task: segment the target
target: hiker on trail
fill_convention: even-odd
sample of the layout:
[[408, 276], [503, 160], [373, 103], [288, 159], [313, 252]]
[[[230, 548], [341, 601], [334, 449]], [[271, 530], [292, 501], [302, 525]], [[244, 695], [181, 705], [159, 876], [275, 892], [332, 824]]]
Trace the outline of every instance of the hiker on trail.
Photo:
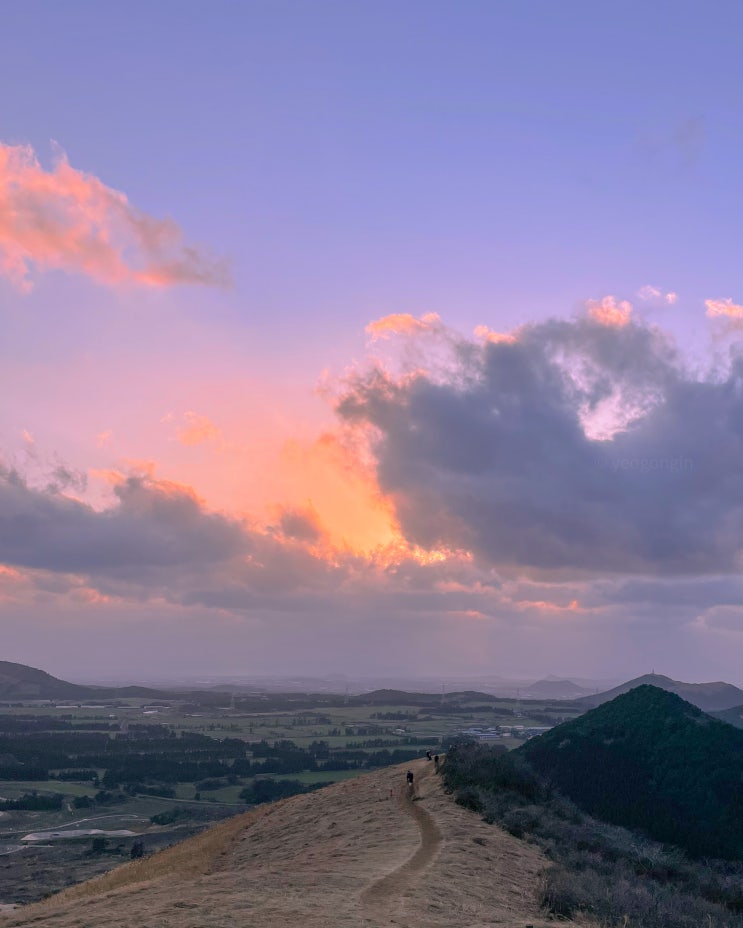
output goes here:
[[432, 753], [431, 750], [427, 750], [426, 753], [426, 757], [428, 761], [431, 761], [432, 757]]
[[408, 791], [408, 796], [413, 796], [414, 792], [414, 775], [412, 771], [408, 769], [406, 776], [407, 785]]
[[438, 771], [439, 767], [439, 756], [438, 754], [434, 756], [434, 761], [435, 771]]

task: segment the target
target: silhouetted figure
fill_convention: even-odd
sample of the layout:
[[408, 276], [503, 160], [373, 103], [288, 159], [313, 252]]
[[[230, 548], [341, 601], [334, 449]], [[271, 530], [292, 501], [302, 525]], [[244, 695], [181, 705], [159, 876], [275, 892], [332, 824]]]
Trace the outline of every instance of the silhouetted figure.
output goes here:
[[426, 753], [426, 757], [428, 761], [431, 761], [432, 757], [432, 753], [431, 750], [427, 750]]
[[435, 771], [438, 771], [439, 767], [439, 756], [438, 754], [434, 756], [434, 761]]

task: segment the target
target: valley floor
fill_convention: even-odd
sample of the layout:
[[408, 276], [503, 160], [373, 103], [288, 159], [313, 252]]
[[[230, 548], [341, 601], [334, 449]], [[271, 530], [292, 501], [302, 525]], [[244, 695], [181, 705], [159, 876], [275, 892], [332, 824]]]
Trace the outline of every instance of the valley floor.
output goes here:
[[430, 762], [420, 761], [412, 765], [418, 785], [415, 801], [406, 794], [405, 767], [386, 768], [359, 778], [253, 810], [162, 853], [131, 864], [37, 904], [0, 916], [1, 928], [26, 925], [51, 928], [293, 928], [374, 928], [393, 925], [409, 928], [478, 928], [497, 925], [515, 928], [550, 926], [537, 904], [540, 874], [548, 863], [539, 850], [480, 820], [478, 816], [456, 805], [443, 791]]

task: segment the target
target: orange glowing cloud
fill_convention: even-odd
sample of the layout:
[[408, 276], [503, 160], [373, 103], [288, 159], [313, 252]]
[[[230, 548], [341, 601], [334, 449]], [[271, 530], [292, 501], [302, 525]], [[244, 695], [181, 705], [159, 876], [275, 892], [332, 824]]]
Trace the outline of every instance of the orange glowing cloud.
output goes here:
[[602, 325], [619, 328], [627, 325], [631, 319], [633, 308], [630, 302], [617, 300], [614, 296], [608, 295], [599, 300], [587, 300], [586, 305], [590, 318]]
[[224, 262], [216, 261], [196, 247], [184, 243], [179, 227], [171, 219], [156, 219], [133, 207], [124, 194], [107, 186], [94, 176], [72, 168], [61, 151], [57, 151], [53, 169], [47, 172], [39, 163], [31, 146], [0, 144], [0, 272], [22, 291], [32, 286], [29, 275], [32, 268], [83, 274], [109, 286], [130, 284], [159, 287], [181, 284], [226, 285], [229, 276]]
[[440, 328], [440, 316], [435, 313], [428, 313], [418, 318], [408, 313], [398, 313], [385, 316], [371, 322], [366, 327], [366, 333], [374, 340], [385, 338], [395, 335], [414, 335]]
[[515, 335], [508, 333], [502, 333], [492, 330], [487, 325], [478, 325], [474, 330], [474, 335], [479, 339], [492, 343], [514, 343], [518, 340]]
[[284, 478], [283, 494], [289, 505], [310, 506], [327, 534], [327, 540], [334, 547], [343, 547], [361, 553], [367, 553], [390, 544], [398, 538], [391, 501], [381, 494], [371, 464], [365, 461], [363, 449], [353, 446], [348, 436], [328, 432], [309, 445], [289, 440], [284, 447], [281, 461]]
[[706, 315], [711, 318], [720, 317], [725, 317], [738, 320], [743, 319], [743, 305], [733, 303], [732, 298], [725, 298], [723, 299], [711, 299], [705, 300], [706, 311]]
[[222, 438], [221, 430], [205, 416], [201, 415], [189, 410], [184, 413], [182, 426], [177, 429], [176, 436], [179, 442], [186, 446], [193, 446], [209, 442], [221, 442]]

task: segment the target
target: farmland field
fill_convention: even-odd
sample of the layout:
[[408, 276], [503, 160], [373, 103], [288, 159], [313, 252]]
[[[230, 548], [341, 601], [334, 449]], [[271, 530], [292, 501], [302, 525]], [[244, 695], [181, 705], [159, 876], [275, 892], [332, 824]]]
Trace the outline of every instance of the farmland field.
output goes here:
[[140, 848], [147, 854], [245, 809], [247, 805], [317, 788], [376, 768], [421, 757], [426, 750], [439, 751], [448, 736], [469, 729], [490, 730], [489, 738], [501, 736], [504, 744], [516, 747], [530, 728], [545, 727], [580, 713], [579, 707], [567, 702], [520, 702], [474, 693], [450, 694], [446, 697], [384, 691], [346, 698], [321, 694], [224, 695], [224, 705], [216, 706], [213, 692], [201, 705], [191, 692], [187, 700], [167, 699], [155, 706], [140, 699], [113, 700], [94, 706], [18, 703], [0, 707], [0, 903], [26, 903], [123, 862]]

